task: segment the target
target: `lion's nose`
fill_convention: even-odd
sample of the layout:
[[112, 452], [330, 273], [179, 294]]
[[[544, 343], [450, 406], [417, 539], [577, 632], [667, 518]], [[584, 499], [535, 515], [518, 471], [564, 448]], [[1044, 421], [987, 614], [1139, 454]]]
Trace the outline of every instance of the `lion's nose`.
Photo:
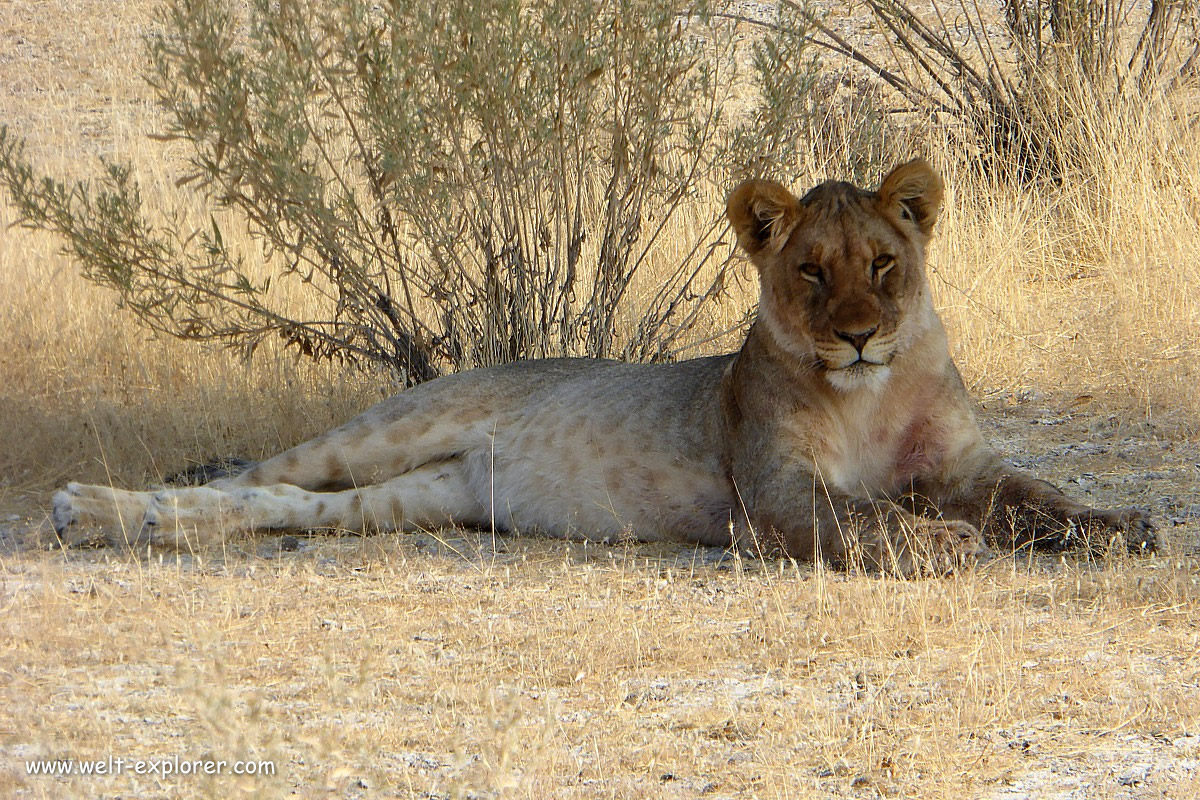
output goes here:
[[848, 331], [834, 330], [835, 334], [840, 338], [851, 343], [861, 355], [863, 349], [870, 338], [878, 330], [877, 326], [867, 330], [859, 331]]

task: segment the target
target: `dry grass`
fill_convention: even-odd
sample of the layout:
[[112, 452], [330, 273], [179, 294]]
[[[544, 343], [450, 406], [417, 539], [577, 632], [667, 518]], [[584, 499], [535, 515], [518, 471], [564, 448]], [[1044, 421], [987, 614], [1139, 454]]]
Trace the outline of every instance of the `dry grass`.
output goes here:
[[[967, 383], [991, 408], [984, 417], [1014, 455], [1029, 451], [1048, 477], [1061, 482], [1087, 471], [1094, 502], [1154, 502], [1157, 515], [1179, 514], [1171, 555], [1147, 561], [996, 563], [973, 575], [914, 583], [838, 574], [788, 564], [712, 563], [711, 554], [656, 547], [604, 548], [458, 534], [441, 542], [426, 536], [314, 541], [286, 553], [278, 537], [262, 537], [193, 556], [35, 550], [50, 490], [69, 478], [140, 486], [196, 457], [274, 452], [349, 416], [390, 389], [266, 351], [249, 367], [177, 342], [148, 339], [102, 292], [82, 282], [47, 238], [11, 228], [12, 210], [0, 203], [0, 510], [11, 515], [0, 541], [0, 797], [256, 795], [454, 797], [1193, 797], [1200, 794], [1200, 598], [1197, 586], [1198, 491], [1194, 362], [1200, 342], [1200, 143], [1186, 130], [1118, 128], [1114, 120], [1093, 180], [1035, 196], [976, 184], [952, 151], [932, 153], [949, 178], [948, 208], [931, 258], [936, 289]], [[140, 138], [154, 124], [136, 79], [136, 44], [150, 0], [18, 2], [0, 4], [0, 117], [31, 138], [34, 152], [57, 175], [78, 174], [95, 152], [133, 158], [159, 196], [172, 198], [171, 161]], [[31, 777], [23, 764], [29, 758], [272, 758], [280, 771], [274, 778]], [[1031, 426], [1031, 407], [1011, 404], [1033, 391], [1045, 416], [1072, 420], [1061, 427]], [[1104, 456], [1070, 455], [1074, 440], [1113, 447]]]
[[1190, 123], [1170, 120], [1166, 109], [1139, 120], [1117, 118], [1092, 122], [1109, 127], [1106, 137], [1092, 131], [1096, 144], [1083, 153], [1091, 171], [1062, 186], [1023, 192], [989, 186], [963, 172], [961, 161], [946, 153], [941, 160], [950, 174], [947, 208], [930, 259], [942, 313], [956, 343], [955, 356], [974, 388], [1038, 385], [1059, 392], [1105, 394], [1115, 405], [1128, 405], [1148, 417], [1181, 413], [1193, 430], [1199, 419], [1190, 397], [1199, 377], [1195, 364], [1200, 350], [1200, 235], [1200, 134]]
[[[1200, 788], [1200, 708], [1196, 704], [1198, 596], [1194, 574], [1168, 562], [1032, 570], [1000, 561], [983, 573], [944, 581], [904, 582], [847, 576], [782, 564], [688, 565], [686, 556], [643, 547], [622, 551], [521, 540], [495, 557], [486, 538], [449, 542], [468, 556], [460, 559], [418, 537], [377, 537], [271, 558], [232, 552], [210, 561], [31, 558], [6, 563], [5, 710], [20, 727], [6, 732], [0, 793], [33, 796], [231, 796], [235, 787], [257, 795], [639, 797], [998, 796], [1027, 784], [1038, 770], [1056, 770], [1043, 790], [1083, 783], [1088, 797], [1125, 796], [1138, 784], [1155, 796], [1193, 797]], [[281, 771], [276, 778], [238, 784], [231, 779], [31, 778], [22, 774], [24, 758], [169, 757], [271, 759]]]

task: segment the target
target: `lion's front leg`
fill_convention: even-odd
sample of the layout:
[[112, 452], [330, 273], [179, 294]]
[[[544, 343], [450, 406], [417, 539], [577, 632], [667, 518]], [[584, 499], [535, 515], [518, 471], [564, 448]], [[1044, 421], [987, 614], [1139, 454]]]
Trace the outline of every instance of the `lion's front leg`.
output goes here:
[[1022, 473], [992, 455], [972, 478], [959, 480], [950, 485], [920, 487], [919, 492], [930, 504], [947, 517], [967, 520], [980, 526], [988, 540], [1007, 548], [1020, 548], [1028, 545], [1040, 549], [1056, 551], [1079, 547], [1102, 551], [1123, 540], [1129, 552], [1146, 553], [1155, 551], [1159, 543], [1154, 526], [1143, 511], [1131, 508], [1095, 509], [1073, 500], [1052, 484]]
[[750, 525], [753, 536], [738, 536], [742, 548], [761, 552], [773, 550], [802, 560], [822, 560], [844, 567], [861, 566], [869, 570], [909, 577], [947, 574], [988, 558], [990, 552], [980, 531], [967, 522], [915, 515], [886, 500], [858, 499], [835, 493], [815, 491], [808, 502], [785, 508], [772, 503], [759, 505]]
[[1101, 552], [1122, 541], [1130, 552], [1147, 553], [1157, 550], [1158, 542], [1153, 525], [1144, 513], [1136, 509], [1095, 509], [1075, 501], [1048, 482], [1006, 468], [982, 484], [979, 504], [985, 533], [999, 542], [1016, 547], [1031, 545], [1040, 549], [1056, 551], [1079, 547]]

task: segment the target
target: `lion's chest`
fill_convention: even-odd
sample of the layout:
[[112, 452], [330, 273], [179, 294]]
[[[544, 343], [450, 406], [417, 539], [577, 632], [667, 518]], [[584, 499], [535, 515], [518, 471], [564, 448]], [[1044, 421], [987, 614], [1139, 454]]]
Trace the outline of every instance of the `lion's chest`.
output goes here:
[[862, 402], [861, 407], [849, 406], [829, 415], [829, 423], [821, 434], [810, 439], [815, 471], [825, 485], [851, 495], [895, 494], [908, 490], [916, 479], [932, 470], [943, 449], [939, 430], [925, 408], [875, 402]]

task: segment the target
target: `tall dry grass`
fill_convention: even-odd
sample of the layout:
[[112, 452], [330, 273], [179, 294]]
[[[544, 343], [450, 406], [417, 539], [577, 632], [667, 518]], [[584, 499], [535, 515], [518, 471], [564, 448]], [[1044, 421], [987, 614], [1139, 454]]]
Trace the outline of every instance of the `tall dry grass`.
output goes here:
[[[141, 485], [196, 459], [219, 453], [267, 454], [315, 434], [393, 389], [340, 370], [303, 363], [270, 347], [253, 364], [241, 364], [227, 354], [148, 335], [106, 292], [84, 281], [50, 236], [14, 227], [14, 213], [6, 198], [0, 200], [0, 424], [0, 508], [35, 516], [42, 512], [48, 489], [76, 476], [127, 485]], [[101, 0], [81, 0], [42, 7], [6, 3], [0, 11], [0, 48], [14, 57], [0, 60], [0, 119], [27, 138], [32, 156], [51, 174], [83, 178], [96, 173], [100, 157], [133, 163], [150, 202], [165, 209], [187, 198], [174, 187], [180, 150], [150, 145], [145, 134], [162, 127], [141, 77], [141, 38], [146, 32], [153, 2], [108, 3]]]
[[968, 158], [944, 148], [937, 160], [948, 175], [947, 203], [930, 257], [931, 279], [954, 343], [956, 358], [975, 390], [1015, 387], [1101, 395], [1117, 407], [1128, 406], [1147, 416], [1168, 416], [1193, 427], [1197, 421], [1193, 390], [1197, 380], [1196, 357], [1200, 350], [1200, 209], [1200, 135], [1188, 101], [1133, 110], [1086, 109], [1061, 130], [1059, 148], [1075, 153], [1086, 168], [1065, 177], [1061, 184], [1016, 188], [972, 174]]

